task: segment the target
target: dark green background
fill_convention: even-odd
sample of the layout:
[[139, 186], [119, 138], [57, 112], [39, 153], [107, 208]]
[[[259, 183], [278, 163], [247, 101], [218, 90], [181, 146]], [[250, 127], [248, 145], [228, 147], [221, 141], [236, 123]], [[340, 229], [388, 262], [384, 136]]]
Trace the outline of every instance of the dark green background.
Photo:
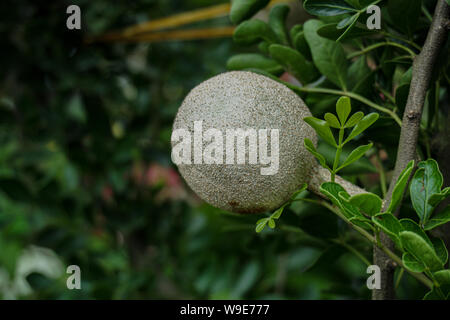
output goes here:
[[[211, 5], [217, 2], [202, 0], [178, 1], [174, 0], [16, 1], [2, 0], [0, 15], [0, 298], [98, 299], [201, 298], [365, 299], [371, 297], [366, 285], [366, 267], [360, 260], [340, 246], [316, 238], [334, 237], [345, 228], [333, 215], [315, 206], [297, 203], [283, 217], [278, 228], [258, 234], [254, 231], [255, 223], [261, 216], [236, 216], [223, 213], [202, 203], [186, 189], [170, 159], [170, 138], [172, 121], [183, 98], [198, 83], [225, 70], [226, 60], [239, 50], [229, 38], [223, 39], [145, 44], [119, 44], [115, 43], [83, 45], [82, 37], [125, 27], [135, 23]], [[38, 268], [56, 259], [51, 255], [20, 262], [32, 246], [50, 248], [63, 267], [63, 273], [55, 279]], [[70, 31], [65, 28], [66, 7], [77, 3], [82, 9], [82, 31]], [[82, 273], [82, 290], [67, 290], [65, 268], [72, 264], [80, 265]], [[420, 298], [425, 290], [406, 275], [398, 293], [399, 297]], [[16, 284], [22, 278], [30, 284], [33, 292], [22, 295]], [[196, 25], [202, 27], [228, 25], [227, 17]], [[360, 250], [370, 252], [369, 244], [359, 241]], [[20, 271], [25, 262], [31, 268], [25, 273]], [[305, 232], [290, 226], [301, 226]]]

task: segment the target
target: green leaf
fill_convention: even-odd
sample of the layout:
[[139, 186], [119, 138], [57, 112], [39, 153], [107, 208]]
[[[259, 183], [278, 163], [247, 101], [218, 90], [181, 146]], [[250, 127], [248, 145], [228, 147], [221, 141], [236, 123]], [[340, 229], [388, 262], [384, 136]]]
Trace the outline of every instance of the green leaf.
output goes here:
[[372, 217], [372, 221], [387, 235], [391, 238], [398, 247], [402, 248], [400, 237], [400, 233], [404, 230], [400, 222], [395, 216], [390, 213], [382, 213]]
[[400, 224], [401, 224], [404, 231], [408, 231], [413, 232], [419, 236], [425, 241], [432, 247], [434, 248], [434, 244], [433, 243], [425, 232], [416, 222], [411, 219], [407, 218], [405, 218], [400, 220]]
[[368, 96], [372, 93], [372, 89], [374, 78], [374, 72], [368, 67], [365, 56], [361, 56], [356, 59], [351, 65], [348, 71], [348, 83], [351, 90], [353, 92], [360, 94], [364, 96]]
[[321, 73], [327, 77], [332, 82], [342, 89], [347, 90], [347, 75], [348, 63], [345, 52], [340, 44], [322, 37], [317, 34], [317, 30], [324, 24], [321, 21], [313, 19], [307, 21], [304, 25], [304, 31], [305, 37], [311, 51], [314, 63]]
[[269, 218], [268, 222], [268, 226], [273, 229], [275, 228], [276, 224], [274, 220], [270, 218]]
[[245, 46], [248, 45], [252, 45], [264, 40], [270, 44], [277, 42], [277, 38], [275, 34], [268, 24], [258, 19], [253, 19], [244, 22], [237, 26], [233, 34], [233, 40], [236, 44]]
[[269, 48], [270, 44], [269, 43], [265, 41], [261, 41], [258, 45], [258, 48], [260, 52], [266, 55], [270, 54], [269, 53]]
[[354, 126], [364, 117], [364, 113], [360, 111], [355, 113], [354, 113], [346, 123], [344, 127], [345, 128], [350, 128]]
[[[378, 172], [375, 166], [365, 157], [362, 157], [348, 166], [339, 170], [340, 174], [347, 175], [354, 175], [368, 173], [374, 173]], [[317, 150], [321, 155], [323, 155], [328, 165], [328, 166], [332, 167], [335, 159], [336, 148], [326, 143], [319, 141], [318, 145]], [[343, 147], [341, 155], [341, 159], [346, 159], [350, 154], [353, 150], [353, 148], [358, 146], [348, 143]]]
[[288, 38], [285, 24], [286, 18], [290, 10], [289, 6], [285, 4], [278, 4], [273, 6], [270, 12], [269, 17], [269, 25], [276, 35], [280, 43], [285, 45], [289, 45], [289, 40]]
[[431, 241], [433, 245], [433, 249], [434, 248], [437, 255], [445, 266], [448, 260], [448, 252], [446, 248], [445, 244], [442, 239], [438, 238], [432, 238]]
[[227, 70], [244, 70], [253, 68], [262, 70], [271, 74], [275, 74], [276, 75], [281, 74], [284, 70], [282, 66], [272, 59], [266, 57], [260, 54], [248, 53], [240, 54], [231, 57], [227, 62]]
[[360, 134], [373, 124], [379, 117], [379, 114], [375, 113], [370, 113], [361, 119], [358, 123], [353, 129], [347, 138], [344, 142], [344, 144], [351, 140], [355, 137]]
[[230, 19], [233, 24], [238, 24], [243, 21], [251, 17], [268, 4], [270, 0], [233, 0], [231, 5], [230, 14]]
[[350, 98], [344, 96], [339, 98], [336, 104], [336, 111], [340, 121], [341, 125], [344, 126], [351, 111], [351, 105]]
[[352, 196], [349, 200], [349, 202], [354, 206], [359, 208], [359, 210], [368, 215], [373, 216], [380, 212], [381, 212], [382, 205], [382, 201], [380, 197], [375, 194], [371, 193], [361, 193], [363, 194], [359, 194]]
[[[339, 193], [342, 192], [346, 192], [344, 188], [338, 184], [333, 182], [326, 182], [321, 185], [320, 190], [323, 194], [327, 196], [333, 204], [342, 209], [344, 208], [342, 202], [341, 198], [339, 197]], [[355, 216], [344, 210], [343, 209], [343, 214], [348, 218]]]
[[447, 188], [441, 189], [443, 190], [439, 193], [432, 194], [429, 199], [428, 202], [432, 207], [435, 207], [442, 201], [447, 197], [450, 195], [450, 187], [445, 187]]
[[400, 239], [402, 246], [418, 260], [420, 261], [433, 272], [443, 269], [443, 264], [432, 247], [420, 236], [413, 232], [409, 231], [400, 232]]
[[424, 271], [425, 269], [425, 265], [421, 262], [414, 258], [414, 256], [407, 252], [405, 252], [402, 257], [402, 261], [405, 267], [406, 268], [411, 271], [414, 272], [420, 273]]
[[331, 145], [337, 147], [334, 136], [333, 135], [329, 126], [326, 121], [313, 117], [306, 117], [305, 116], [304, 121], [310, 125], [322, 139]]
[[255, 229], [257, 233], [261, 232], [265, 227], [268, 222], [269, 218], [263, 218], [259, 220], [258, 220], [256, 224], [256, 228]]
[[301, 83], [306, 84], [312, 81], [318, 77], [317, 71], [312, 63], [306, 60], [302, 54], [296, 50], [289, 47], [277, 44], [274, 44], [269, 47], [269, 51], [272, 58], [285, 68], [285, 70], [291, 74], [298, 79]]
[[411, 201], [415, 210], [421, 221], [425, 224], [428, 220], [434, 208], [428, 202], [432, 194], [440, 193], [443, 181], [443, 177], [439, 170], [437, 162], [430, 158], [429, 160], [420, 162], [418, 165], [418, 169], [415, 174], [411, 182], [410, 189]]
[[329, 198], [331, 202], [340, 208], [345, 217], [349, 219], [353, 223], [366, 229], [372, 230], [372, 226], [370, 224], [370, 220], [364, 217], [355, 206], [354, 206], [348, 201], [350, 197], [343, 187], [336, 183], [332, 182], [326, 182], [321, 185], [320, 191]]
[[444, 210], [433, 217], [424, 225], [424, 229], [426, 230], [430, 230], [434, 228], [444, 224], [450, 222], [450, 206], [447, 206]]
[[318, 152], [317, 151], [312, 142], [312, 141], [306, 138], [304, 140], [304, 145], [307, 150], [316, 157], [319, 162], [321, 165], [323, 167], [331, 171], [331, 170], [327, 164], [325, 158]]
[[412, 79], [412, 73], [413, 69], [411, 66], [408, 70], [403, 73], [399, 81], [399, 86], [406, 84], [410, 84]]
[[406, 106], [408, 94], [409, 94], [410, 84], [404, 84], [398, 86], [395, 91], [395, 102], [396, 104], [399, 108], [401, 112], [403, 112]]
[[309, 13], [313, 15], [324, 16], [332, 16], [358, 11], [349, 5], [349, 4], [342, 0], [335, 0], [331, 1], [325, 0], [307, 0], [303, 3], [305, 10]]
[[435, 289], [437, 288], [434, 288], [428, 292], [424, 297], [423, 300], [442, 300], [446, 297], [442, 297], [440, 293]]
[[303, 31], [299, 31], [292, 39], [292, 43], [295, 49], [299, 51], [308, 61], [312, 61], [312, 56], [311, 51], [307, 42]]
[[401, 77], [399, 81], [397, 89], [395, 91], [395, 102], [397, 106], [398, 106], [401, 113], [403, 112], [406, 106], [408, 96], [410, 87], [410, 83], [412, 78], [412, 67], [410, 67]]
[[411, 160], [400, 174], [393, 191], [392, 194], [391, 201], [387, 210], [387, 212], [395, 212], [398, 206], [400, 205], [403, 195], [405, 189], [412, 171], [414, 166], [414, 162], [415, 161]]
[[82, 98], [80, 94], [76, 94], [69, 100], [67, 108], [67, 116], [75, 121], [82, 123], [86, 123], [87, 117], [86, 112], [86, 108], [83, 102]]
[[442, 285], [450, 285], [450, 269], [444, 269], [446, 270], [441, 270], [434, 273], [434, 276], [437, 281]]
[[324, 118], [329, 125], [331, 127], [340, 129], [341, 125], [339, 121], [335, 115], [330, 113], [326, 113], [324, 117]]
[[318, 35], [325, 38], [329, 39], [336, 42], [339, 38], [339, 41], [370, 36], [376, 34], [373, 30], [368, 30], [367, 28], [363, 28], [355, 24], [351, 28], [344, 31], [341, 29], [337, 29], [337, 23], [332, 23], [321, 26], [317, 31]]
[[390, 18], [395, 22], [395, 26], [408, 35], [411, 35], [418, 25], [418, 21], [421, 11], [422, 0], [389, 0], [387, 8]]
[[361, 9], [361, 3], [360, 5], [359, 0], [343, 0], [353, 7], [357, 9]]
[[350, 17], [342, 20], [338, 23], [337, 28], [338, 29], [342, 29], [346, 27], [345, 31], [335, 40], [338, 42], [344, 39], [345, 39], [346, 36], [351, 30], [355, 25], [360, 16], [360, 13], [358, 12]]
[[279, 219], [281, 215], [284, 210], [285, 206], [283, 206], [281, 207], [274, 212], [271, 216], [272, 219]]
[[373, 145], [373, 143], [369, 143], [368, 145], [363, 145], [358, 147], [350, 153], [350, 154], [346, 159], [342, 165], [336, 170], [336, 172], [345, 167], [351, 164], [356, 161], [364, 155]]
[[298, 33], [303, 32], [303, 25], [301, 24], [297, 24], [292, 27], [291, 26], [290, 32], [290, 36], [292, 42], [293, 40]]
[[336, 27], [338, 29], [343, 29], [349, 25], [352, 24], [355, 18], [355, 17], [359, 17], [359, 13], [356, 13], [356, 14], [349, 16], [346, 17], [339, 22]]

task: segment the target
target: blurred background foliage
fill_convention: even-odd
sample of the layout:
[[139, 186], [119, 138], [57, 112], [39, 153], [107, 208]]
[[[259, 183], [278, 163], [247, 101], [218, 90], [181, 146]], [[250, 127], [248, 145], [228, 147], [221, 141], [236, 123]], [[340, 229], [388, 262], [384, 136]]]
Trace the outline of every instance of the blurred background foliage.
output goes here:
[[[226, 59], [243, 49], [235, 46], [230, 38], [150, 43], [107, 43], [83, 44], [85, 35], [97, 35], [141, 22], [216, 4], [213, 0], [109, 0], [49, 1], [2, 0], [1, 4], [0, 97], [0, 298], [99, 299], [243, 298], [252, 299], [366, 299], [371, 295], [366, 286], [366, 266], [347, 246], [346, 241], [353, 241], [356, 249], [370, 253], [370, 244], [361, 241], [329, 212], [313, 204], [295, 203], [284, 216], [277, 229], [255, 234], [254, 225], [261, 216], [239, 216], [221, 212], [203, 203], [188, 190], [170, 160], [170, 137], [173, 118], [185, 95], [201, 81], [226, 70]], [[404, 276], [398, 297], [421, 298], [425, 290], [408, 276]], [[82, 30], [66, 29], [66, 8], [71, 4], [79, 4], [82, 14]], [[82, 290], [67, 290], [65, 269], [72, 264], [81, 266]], [[227, 17], [196, 23], [202, 27], [231, 25]]]

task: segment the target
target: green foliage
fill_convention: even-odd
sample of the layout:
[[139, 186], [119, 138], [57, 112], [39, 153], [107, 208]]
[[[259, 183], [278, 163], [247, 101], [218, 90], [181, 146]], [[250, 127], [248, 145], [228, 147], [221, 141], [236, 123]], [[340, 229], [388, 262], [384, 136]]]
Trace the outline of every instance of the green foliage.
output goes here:
[[307, 138], [305, 138], [304, 141], [304, 145], [307, 150], [316, 157], [319, 162], [321, 166], [331, 171], [326, 162], [325, 157], [318, 152], [315, 147], [311, 140]]
[[334, 137], [331, 131], [329, 124], [324, 120], [319, 119], [312, 117], [307, 117], [303, 120], [307, 123], [314, 129], [319, 136], [320, 137], [329, 144], [333, 146], [337, 147], [337, 145]]
[[372, 220], [376, 226], [380, 228], [385, 233], [390, 236], [396, 245], [401, 248], [400, 232], [404, 230], [397, 218], [390, 213], [382, 213], [372, 217]]
[[[420, 50], [430, 23], [421, 11], [417, 17], [417, 0], [400, 12], [395, 1], [378, 2], [383, 11], [383, 30], [366, 30], [364, 9], [374, 1], [304, 1], [305, 8], [320, 18], [305, 22], [298, 19], [290, 30], [286, 29], [287, 8], [281, 4], [272, 9], [267, 23], [259, 20], [247, 20], [267, 4], [268, 0], [233, 0], [230, 18], [237, 25], [233, 39], [236, 44], [247, 46], [244, 54], [229, 59], [228, 68], [259, 72], [284, 83], [302, 97], [316, 119], [323, 116], [325, 120], [310, 121], [324, 132], [317, 148], [307, 139], [304, 144], [322, 166], [365, 188], [368, 193], [351, 197], [342, 186], [327, 181], [320, 189], [335, 206], [304, 191], [259, 223], [277, 230], [253, 233], [258, 217], [231, 215], [202, 204], [185, 189], [170, 162], [170, 132], [174, 115], [184, 96], [201, 81], [223, 71], [227, 58], [238, 53], [228, 39], [158, 43], [105, 43], [83, 44], [84, 37], [101, 34], [165, 15], [191, 10], [206, 2], [154, 0], [130, 1], [78, 0], [83, 16], [82, 31], [68, 31], [64, 29], [66, 2], [48, 3], [44, 11], [35, 1], [6, 1], [7, 13], [1, 16], [5, 43], [0, 64], [4, 75], [0, 106], [0, 297], [63, 299], [165, 299], [169, 298], [234, 299], [369, 299], [366, 282], [365, 261], [372, 255], [372, 242], [364, 241], [337, 218], [342, 218], [351, 226], [376, 234], [383, 230], [399, 242], [394, 253], [401, 257], [397, 264], [408, 271], [421, 272], [435, 284], [428, 294], [411, 275], [405, 275], [399, 283], [398, 297], [405, 298], [448, 299], [448, 269], [442, 269], [449, 255], [442, 241], [428, 236], [426, 232], [450, 221], [449, 206], [440, 211], [438, 205], [448, 194], [448, 188], [429, 186], [426, 192], [413, 188], [422, 202], [401, 207], [400, 217], [413, 217], [416, 206], [419, 214], [428, 218], [418, 223], [409, 219], [397, 219], [392, 213], [397, 212], [414, 165], [409, 165], [396, 186], [389, 209], [379, 213], [382, 181], [373, 172], [387, 173], [393, 169], [397, 151], [400, 123], [411, 81], [412, 59]], [[430, 82], [417, 148], [420, 159], [437, 157], [435, 145], [446, 123], [449, 65], [447, 44]], [[59, 265], [79, 264], [82, 269], [83, 292], [68, 291]], [[427, 163], [417, 175], [419, 182], [436, 176], [436, 168]], [[351, 96], [355, 113], [342, 118], [350, 105], [341, 99], [335, 116], [333, 112], [338, 96]], [[27, 281], [33, 289], [27, 293], [14, 291], [14, 279]], [[227, 17], [197, 24], [203, 29], [229, 23]], [[31, 275], [23, 277], [23, 261], [31, 258]], [[423, 1], [423, 12], [433, 12], [433, 1]], [[288, 83], [276, 78], [285, 72], [296, 78]], [[53, 274], [39, 272], [39, 265], [51, 266]], [[347, 133], [347, 140], [333, 134], [334, 129]], [[248, 51], [261, 50], [257, 57]]]
[[227, 69], [232, 70], [245, 70], [249, 69], [254, 68], [264, 71], [271, 74], [278, 75], [283, 72], [283, 67], [274, 60], [266, 57], [260, 54], [250, 53], [242, 53], [244, 54], [233, 55], [227, 62]]
[[[364, 131], [378, 119], [378, 114], [372, 113], [364, 117], [362, 112], [358, 112], [349, 117], [351, 110], [351, 105], [349, 97], [341, 97], [336, 104], [336, 109], [337, 117], [330, 113], [326, 113], [323, 120], [313, 117], [305, 117], [304, 121], [309, 124], [324, 141], [336, 148], [336, 152], [332, 169], [326, 165], [325, 158], [317, 152], [311, 141], [305, 139], [304, 144], [307, 150], [313, 154], [318, 159], [320, 164], [325, 168], [330, 171], [332, 182], [334, 180], [336, 173], [360, 159], [373, 145], [372, 143], [358, 147], [349, 154], [344, 162], [340, 165], [340, 158], [344, 145]], [[332, 132], [331, 128], [339, 129], [339, 138], [337, 144]], [[344, 129], [353, 128], [344, 142]]]
[[360, 146], [353, 150], [343, 163], [336, 169], [336, 173], [337, 172], [353, 163], [363, 156], [368, 150], [370, 150], [373, 145], [372, 143], [369, 144]]
[[263, 8], [268, 4], [270, 0], [233, 0], [230, 12], [230, 19], [234, 24], [238, 24], [244, 20], [249, 18], [259, 11], [259, 10]]
[[417, 260], [413, 255], [407, 252], [405, 252], [402, 257], [402, 261], [406, 269], [411, 270], [409, 271], [421, 273], [425, 271], [426, 267], [425, 266], [422, 262]]
[[418, 25], [418, 20], [421, 12], [422, 0], [388, 0], [387, 10], [391, 19], [396, 22], [396, 24], [400, 30], [410, 35], [414, 32]]
[[304, 3], [304, 7], [309, 13], [313, 15], [326, 16], [333, 16], [348, 13], [355, 11], [353, 7], [343, 0], [334, 1], [312, 0], [306, 0]]
[[391, 200], [388, 207], [387, 212], [393, 212], [395, 213], [402, 200], [404, 191], [406, 187], [409, 180], [409, 178], [414, 166], [414, 162], [413, 160], [408, 163], [408, 165], [402, 171], [398, 178], [393, 190]]
[[351, 25], [350, 27], [343, 31], [338, 28], [338, 23], [329, 23], [324, 25], [317, 30], [318, 35], [325, 38], [335, 41], [341, 41], [353, 39], [361, 37], [371, 36], [375, 34], [375, 32], [364, 27], [360, 26], [356, 24]]
[[413, 206], [420, 219], [422, 224], [426, 224], [434, 209], [437, 204], [446, 197], [448, 193], [448, 189], [441, 192], [443, 182], [443, 178], [436, 161], [430, 158], [429, 160], [419, 163], [417, 171], [415, 173], [410, 186], [410, 192]]
[[344, 144], [348, 142], [356, 137], [363, 132], [375, 122], [379, 117], [380, 116], [376, 113], [371, 113], [361, 118], [363, 119], [359, 120], [352, 130], [347, 138], [344, 142]]
[[303, 55], [308, 61], [312, 61], [312, 58], [311, 51], [306, 40], [303, 30], [303, 25], [297, 25], [293, 27], [292, 26], [290, 33], [291, 41], [293, 45], [294, 50], [295, 49]]
[[450, 221], [450, 206], [447, 206], [446, 208], [439, 213], [435, 215], [424, 225], [424, 229], [426, 230], [430, 230], [441, 225], [445, 224]]
[[373, 216], [378, 213], [381, 212], [382, 202], [381, 198], [376, 195], [372, 193], [361, 193], [363, 194], [359, 194], [352, 196], [349, 200], [349, 202], [354, 206], [359, 208], [362, 212], [363, 213], [369, 216]]
[[272, 58], [282, 65], [285, 70], [293, 75], [300, 81], [303, 83], [308, 83], [317, 78], [317, 72], [313, 64], [306, 60], [304, 56], [300, 52], [289, 47], [277, 44], [273, 44], [269, 46], [269, 52]]
[[255, 231], [258, 233], [264, 230], [265, 226], [268, 225], [273, 230], [276, 226], [275, 220], [278, 220], [286, 207], [288, 207], [295, 199], [299, 194], [306, 190], [308, 184], [304, 184], [303, 186], [292, 195], [291, 199], [278, 209], [269, 216], [270, 217], [259, 219], [256, 223]]
[[269, 44], [276, 43], [277, 39], [275, 34], [267, 23], [257, 19], [253, 19], [242, 23], [236, 28], [233, 34], [233, 39], [237, 44], [242, 45], [251, 45], [263, 40]]
[[269, 25], [277, 37], [279, 42], [285, 45], [289, 45], [289, 41], [285, 24], [285, 21], [290, 10], [289, 6], [285, 4], [279, 4], [272, 7], [269, 16]]
[[[388, 235], [402, 253], [401, 260], [404, 268], [412, 272], [419, 273], [423, 272], [432, 279], [434, 279], [433, 273], [438, 273], [441, 281], [446, 282], [447, 272], [439, 273], [444, 267], [448, 260], [448, 252], [442, 239], [436, 238], [429, 238], [425, 231], [448, 221], [448, 207], [438, 215], [435, 221], [427, 227], [407, 218], [399, 220], [391, 213], [396, 211], [400, 203], [414, 164], [412, 160], [401, 174], [394, 189], [391, 203], [386, 212], [382, 212], [382, 201], [377, 195], [370, 193], [363, 193], [350, 197], [341, 185], [331, 182], [323, 183], [320, 190], [340, 209], [346, 220], [358, 227], [369, 227], [378, 231], [382, 231]], [[419, 168], [426, 168], [431, 162], [435, 178], [440, 176], [439, 167], [432, 161], [428, 160], [419, 163]], [[425, 298], [436, 297], [441, 298], [446, 297], [447, 293], [436, 287], [436, 292], [425, 296]], [[345, 119], [349, 114], [343, 106], [341, 112], [341, 119]], [[361, 215], [371, 216], [371, 220], [361, 219]], [[440, 191], [442, 183], [438, 183]], [[345, 202], [351, 206], [345, 206]], [[417, 176], [421, 178], [422, 174]]]
[[314, 20], [308, 20], [304, 25], [304, 32], [306, 40], [311, 50], [312, 56], [314, 63], [320, 72], [328, 78], [332, 82], [339, 87], [345, 90], [347, 87], [347, 75], [348, 63], [343, 49], [341, 45], [318, 35], [317, 30], [324, 25], [322, 21], [312, 19]]
[[[297, 23], [286, 33], [285, 22], [287, 8], [280, 6], [272, 9], [266, 31], [271, 39], [265, 39], [255, 31], [249, 38], [251, 43], [258, 44], [261, 52], [277, 62], [283, 70], [299, 81], [284, 81], [271, 76], [299, 94], [310, 108], [313, 116], [304, 119], [316, 132], [320, 139], [317, 146], [306, 138], [303, 145], [331, 175], [331, 182], [323, 183], [320, 190], [336, 208], [331, 210], [353, 227], [375, 232], [376, 238], [382, 230], [396, 243], [396, 249], [400, 254], [397, 262], [409, 272], [422, 273], [436, 285], [433, 271], [440, 272], [447, 260], [447, 250], [440, 239], [430, 238], [425, 231], [444, 225], [450, 220], [449, 206], [435, 214], [436, 207], [449, 195], [449, 188], [442, 188], [442, 178], [434, 160], [420, 162], [412, 180], [409, 193], [413, 206], [401, 206], [404, 195], [414, 168], [414, 161], [410, 162], [401, 173], [393, 189], [391, 200], [383, 210], [383, 203], [379, 195], [387, 193], [386, 172], [393, 170], [397, 152], [402, 114], [406, 104], [411, 81], [413, 59], [421, 49], [422, 41], [430, 24], [426, 12], [433, 12], [433, 3], [416, 1], [407, 4], [403, 1], [351, 0], [340, 1], [306, 0], [303, 4], [305, 11], [319, 18]], [[431, 158], [434, 151], [430, 144], [430, 137], [438, 135], [446, 125], [442, 102], [448, 91], [448, 64], [433, 74], [432, 85], [428, 92], [418, 145], [418, 152], [421, 159]], [[383, 14], [382, 30], [368, 30], [366, 26], [367, 8], [373, 4], [380, 6]], [[350, 181], [361, 183], [369, 192], [352, 196], [341, 186], [333, 181], [338, 172]], [[435, 287], [425, 295], [425, 299], [447, 298], [446, 287]], [[369, 178], [363, 174], [379, 171], [379, 187], [368, 182]], [[421, 220], [417, 222], [407, 218], [397, 219], [398, 212], [405, 217], [414, 216], [414, 210]], [[350, 97], [356, 110], [351, 114]], [[269, 75], [257, 67], [254, 71]], [[447, 45], [442, 55], [449, 54]], [[370, 161], [362, 156], [366, 154], [370, 155]], [[387, 154], [381, 159], [380, 152]]]
[[417, 234], [413, 232], [407, 231], [402, 231], [399, 235], [402, 246], [416, 259], [421, 262], [432, 272], [443, 269], [443, 264], [437, 255], [433, 247], [428, 244], [422, 237]]
[[[352, 299], [369, 298], [364, 288], [365, 271], [360, 262], [341, 249], [332, 258], [341, 261], [334, 268], [335, 274], [320, 270], [322, 261], [331, 258], [327, 248], [332, 245], [304, 232], [285, 231], [282, 227], [292, 225], [295, 215], [291, 209], [277, 221], [277, 232], [253, 233], [257, 216], [234, 216], [200, 203], [182, 183], [170, 159], [170, 134], [175, 114], [185, 95], [204, 79], [225, 71], [226, 59], [236, 52], [231, 39], [153, 43], [105, 43], [83, 44], [83, 37], [120, 29], [133, 24], [197, 8], [199, 1], [144, 0], [140, 1], [76, 1], [82, 11], [82, 31], [68, 31], [65, 27], [67, 1], [48, 2], [43, 7], [39, 1], [2, 1], [10, 10], [1, 12], [4, 43], [0, 65], [5, 77], [1, 78], [0, 117], [0, 299], [272, 299]], [[82, 290], [67, 290], [65, 268], [73, 263], [81, 267]], [[215, 20], [198, 23], [200, 28], [229, 23], [225, 17]], [[30, 284], [31, 291], [20, 291], [16, 281]], [[281, 264], [285, 279], [276, 278]], [[349, 290], [344, 285], [351, 282], [357, 285]], [[278, 292], [275, 285], [281, 285], [286, 289]], [[314, 208], [324, 216], [328, 211]]]
[[435, 272], [434, 275], [435, 279], [442, 285], [450, 285], [450, 269], [445, 269], [447, 270], [443, 270]]
[[370, 230], [371, 226], [367, 223], [371, 221], [362, 215], [359, 209], [349, 202], [350, 197], [343, 187], [336, 183], [332, 182], [326, 182], [321, 185], [320, 191], [330, 199], [333, 204], [337, 206], [348, 221], [352, 222], [356, 225]]
[[[304, 3], [304, 8], [310, 13], [315, 15], [328, 17], [329, 16], [339, 16], [343, 17], [339, 22], [332, 25], [333, 26], [322, 33], [329, 36], [322, 35], [337, 41], [357, 36], [363, 36], [371, 33], [361, 28], [355, 28], [358, 20], [363, 16], [369, 6], [373, 4], [378, 4], [380, 0], [368, 1], [362, 6], [359, 1], [332, 1], [310, 0], [306, 0]], [[330, 30], [335, 36], [330, 35]]]

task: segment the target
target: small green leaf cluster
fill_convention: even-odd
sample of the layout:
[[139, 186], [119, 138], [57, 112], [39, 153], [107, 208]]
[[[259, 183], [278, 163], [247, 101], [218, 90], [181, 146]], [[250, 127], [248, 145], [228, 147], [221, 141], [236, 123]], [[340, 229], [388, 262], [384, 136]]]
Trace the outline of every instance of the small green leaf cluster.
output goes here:
[[413, 177], [410, 187], [411, 200], [414, 208], [420, 219], [420, 223], [424, 228], [426, 230], [430, 230], [448, 221], [450, 212], [449, 210], [445, 210], [440, 214], [432, 217], [434, 210], [440, 202], [444, 200], [450, 193], [450, 186], [442, 189], [443, 181], [443, 176], [439, 170], [437, 162], [430, 158], [429, 160], [419, 163], [418, 168]]
[[285, 24], [285, 21], [290, 9], [288, 5], [284, 4], [280, 4], [273, 6], [270, 12], [268, 23], [258, 19], [246, 20], [267, 4], [268, 1], [248, 1], [236, 0], [232, 2], [230, 14], [230, 18], [234, 24], [239, 24], [234, 31], [233, 38], [234, 42], [243, 46], [248, 46], [257, 44], [262, 53], [250, 53], [238, 54], [230, 58], [227, 63], [228, 70], [249, 70], [265, 74], [269, 76], [273, 75], [277, 76], [286, 71], [303, 83], [309, 83], [319, 78], [320, 74], [312, 61], [311, 52], [305, 38], [301, 25], [294, 26], [288, 34]]
[[[332, 181], [334, 182], [336, 174], [342, 169], [348, 166], [360, 158], [372, 147], [372, 143], [360, 146], [352, 151], [343, 163], [340, 163], [340, 158], [343, 146], [363, 132], [375, 122], [379, 116], [377, 113], [371, 113], [365, 116], [363, 112], [359, 111], [350, 116], [351, 110], [351, 103], [349, 97], [342, 97], [337, 101], [336, 108], [337, 117], [331, 113], [326, 113], [323, 120], [313, 117], [307, 117], [303, 120], [308, 123], [325, 142], [336, 148], [334, 163], [332, 169], [327, 165], [325, 157], [318, 152], [311, 140], [305, 138], [304, 143], [307, 150], [316, 157], [320, 164], [330, 172]], [[339, 130], [337, 142], [332, 132], [331, 128]], [[353, 129], [344, 140], [345, 129]]]
[[255, 229], [257, 233], [259, 233], [264, 230], [265, 226], [268, 225], [273, 230], [276, 226], [275, 220], [278, 220], [286, 207], [288, 207], [297, 196], [302, 192], [306, 190], [307, 186], [306, 182], [304, 185], [291, 196], [291, 199], [278, 209], [274, 212], [268, 217], [260, 219], [256, 222], [256, 226]]

